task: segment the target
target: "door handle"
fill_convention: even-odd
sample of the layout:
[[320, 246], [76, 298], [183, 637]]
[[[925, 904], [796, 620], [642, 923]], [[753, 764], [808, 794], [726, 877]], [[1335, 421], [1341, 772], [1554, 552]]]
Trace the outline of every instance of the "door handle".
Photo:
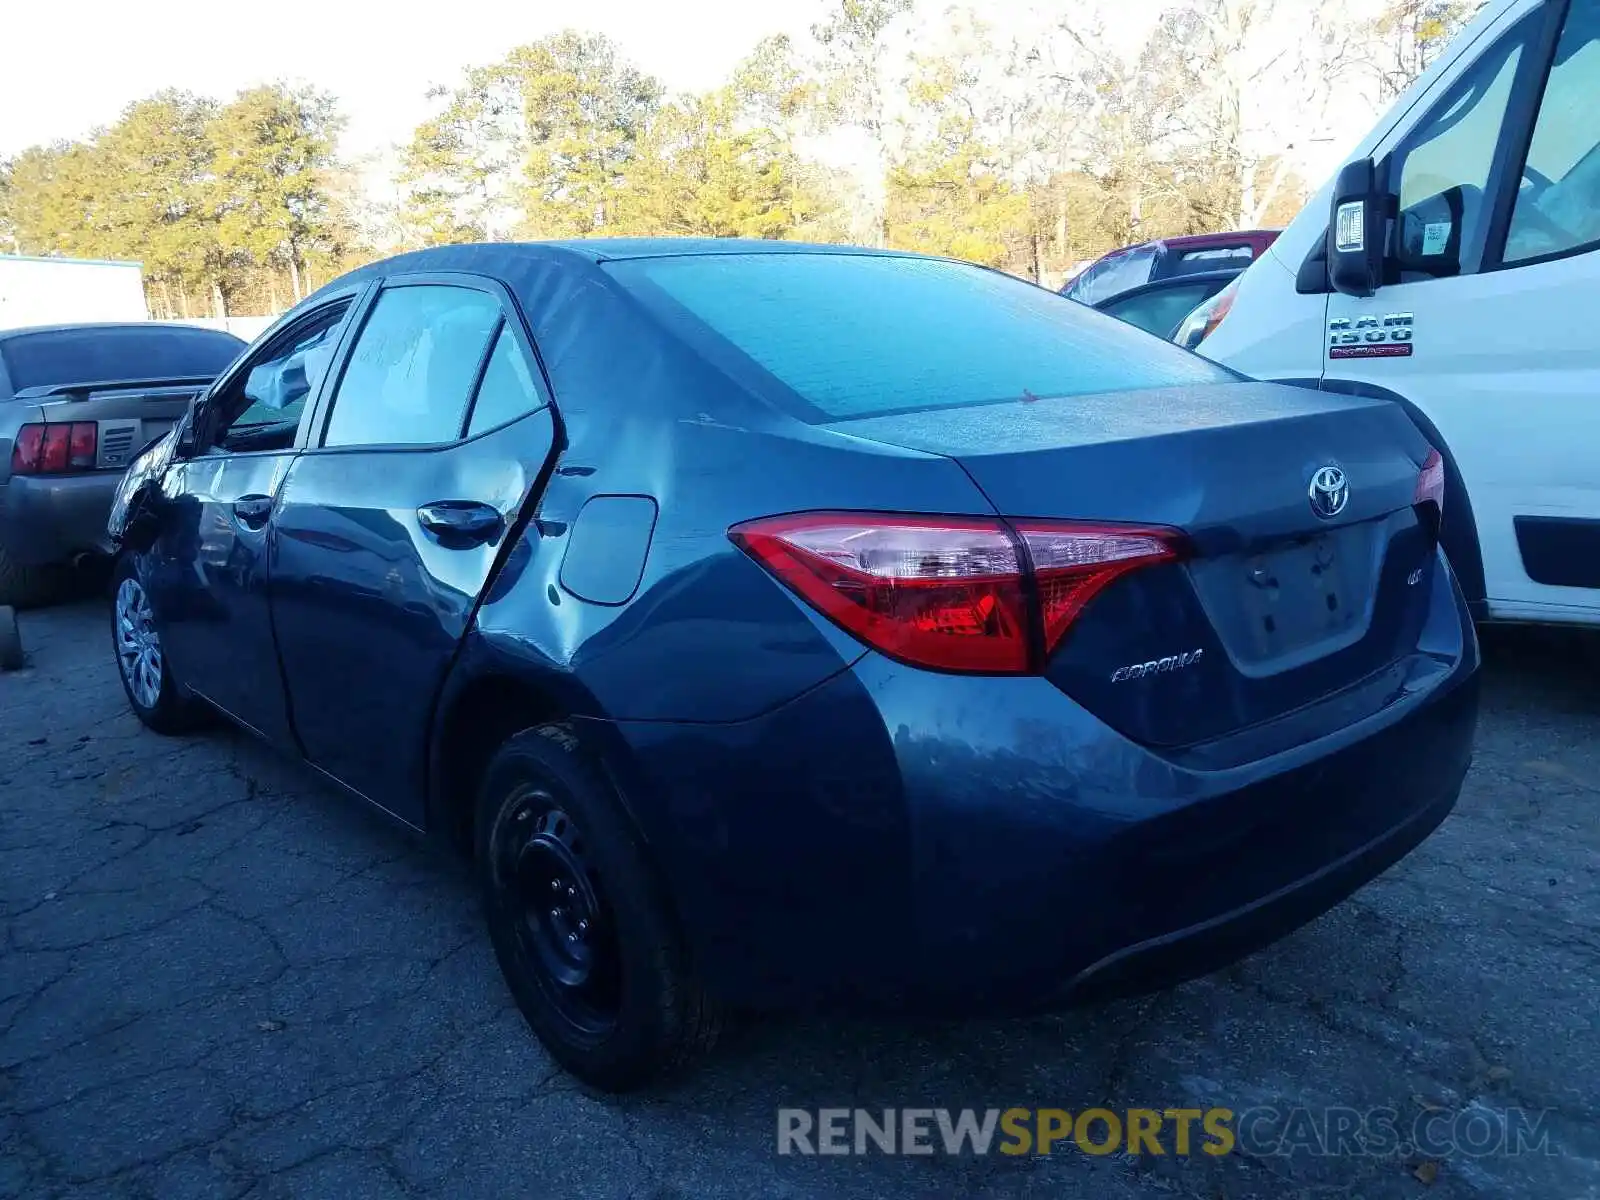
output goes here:
[[236, 518], [241, 524], [253, 530], [261, 528], [270, 517], [274, 503], [272, 497], [256, 494], [241, 496], [233, 503], [233, 511]]
[[447, 542], [479, 544], [490, 540], [500, 532], [503, 526], [503, 518], [500, 512], [492, 506], [481, 502], [457, 500], [442, 500], [423, 505], [416, 510], [419, 523], [424, 529]]

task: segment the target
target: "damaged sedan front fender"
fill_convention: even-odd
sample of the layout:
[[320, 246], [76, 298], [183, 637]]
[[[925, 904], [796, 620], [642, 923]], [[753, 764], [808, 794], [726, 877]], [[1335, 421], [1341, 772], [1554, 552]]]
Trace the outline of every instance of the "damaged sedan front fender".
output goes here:
[[161, 482], [173, 458], [181, 436], [180, 431], [188, 423], [186, 419], [150, 443], [136, 455], [119, 482], [113, 498], [107, 526], [107, 537], [114, 550], [130, 549], [138, 553], [148, 550], [155, 540], [159, 522], [157, 510], [161, 493]]

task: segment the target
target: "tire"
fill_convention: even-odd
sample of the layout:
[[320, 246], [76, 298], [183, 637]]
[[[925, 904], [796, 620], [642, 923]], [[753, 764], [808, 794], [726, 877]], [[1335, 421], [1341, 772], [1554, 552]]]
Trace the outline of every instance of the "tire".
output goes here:
[[14, 610], [10, 606], [0, 605], [0, 671], [8, 671], [20, 669], [25, 663], [18, 624]]
[[50, 564], [29, 566], [16, 562], [4, 549], [0, 547], [0, 604], [20, 609], [44, 606], [54, 601], [62, 590], [65, 574], [58, 564]]
[[713, 1048], [721, 1027], [720, 1012], [694, 979], [687, 949], [660, 880], [628, 815], [597, 766], [582, 753], [570, 725], [552, 724], [522, 732], [501, 746], [486, 771], [478, 803], [476, 849], [487, 922], [499, 964], [524, 1018], [559, 1064], [583, 1083], [607, 1092], [627, 1092], [679, 1070]]
[[127, 700], [139, 720], [152, 731], [169, 736], [188, 732], [202, 722], [198, 703], [175, 679], [150, 618], [149, 602], [134, 558], [126, 554], [118, 559], [111, 574], [111, 635], [114, 658]]

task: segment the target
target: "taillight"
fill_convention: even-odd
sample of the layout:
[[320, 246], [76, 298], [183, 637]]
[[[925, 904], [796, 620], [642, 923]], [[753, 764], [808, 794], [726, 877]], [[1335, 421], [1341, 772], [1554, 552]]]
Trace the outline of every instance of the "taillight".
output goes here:
[[71, 424], [71, 431], [69, 449], [69, 465], [73, 470], [91, 469], [95, 466], [97, 447], [97, 425], [92, 422], [80, 422]]
[[1420, 470], [1414, 497], [1414, 504], [1431, 503], [1435, 505], [1441, 515], [1445, 496], [1445, 467], [1440, 451], [1431, 448]]
[[1236, 277], [1224, 288], [1210, 299], [1195, 307], [1180, 325], [1172, 338], [1174, 342], [1187, 349], [1194, 350], [1217, 329], [1231, 311], [1239, 291], [1240, 278]]
[[26, 424], [21, 426], [15, 436], [11, 464], [11, 471], [16, 474], [26, 474], [36, 472], [39, 468], [43, 437], [45, 426], [38, 424]]
[[1076, 618], [1097, 594], [1123, 575], [1149, 565], [1178, 558], [1181, 543], [1176, 531], [1052, 522], [1018, 522], [1015, 527], [1028, 548], [1042, 612], [1045, 653], [1053, 651]]
[[1179, 557], [1180, 536], [1176, 531], [1056, 521], [1002, 521], [998, 519], [842, 513], [807, 513], [750, 521], [728, 531], [731, 539], [807, 602], [873, 648], [911, 664], [945, 671], [1016, 674], [1037, 670], [1090, 600], [1116, 578], [1139, 567]]
[[31, 423], [20, 427], [14, 439], [11, 468], [14, 474], [56, 473], [94, 468], [97, 455], [97, 425], [94, 421], [55, 424]]

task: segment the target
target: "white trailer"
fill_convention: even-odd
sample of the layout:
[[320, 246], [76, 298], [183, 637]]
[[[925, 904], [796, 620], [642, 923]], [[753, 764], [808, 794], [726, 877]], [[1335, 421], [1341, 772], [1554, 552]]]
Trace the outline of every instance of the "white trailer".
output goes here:
[[0, 255], [0, 329], [66, 323], [143, 321], [149, 318], [143, 286], [141, 263], [136, 262]]

